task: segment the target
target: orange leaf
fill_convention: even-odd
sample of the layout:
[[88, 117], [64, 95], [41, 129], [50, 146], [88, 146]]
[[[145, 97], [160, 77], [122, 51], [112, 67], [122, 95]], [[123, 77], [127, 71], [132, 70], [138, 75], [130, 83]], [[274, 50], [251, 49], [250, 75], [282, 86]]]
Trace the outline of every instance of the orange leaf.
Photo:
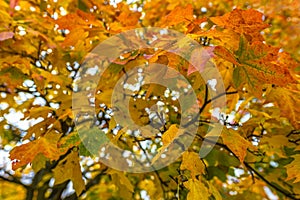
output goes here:
[[238, 9], [234, 9], [233, 11], [222, 16], [218, 17], [213, 17], [209, 19], [219, 26], [226, 28], [232, 29], [234, 31], [240, 33], [245, 33], [250, 34], [248, 33], [258, 32], [268, 27], [269, 25], [264, 23], [262, 19], [263, 15], [263, 14], [253, 9], [245, 10]]
[[127, 26], [135, 26], [138, 22], [139, 19], [141, 15], [142, 14], [138, 12], [134, 12], [130, 10], [129, 9], [129, 8], [124, 6], [124, 4], [122, 4], [118, 4], [118, 7], [121, 7], [121, 5], [122, 5], [122, 9], [123, 11], [117, 18], [121, 23], [122, 25]]
[[215, 54], [220, 57], [236, 65], [240, 65], [237, 61], [236, 59], [231, 52], [224, 47], [222, 46], [216, 46], [214, 49], [214, 54]]
[[62, 44], [63, 47], [74, 46], [76, 46], [76, 44], [81, 43], [88, 37], [88, 32], [85, 32], [84, 29], [78, 28], [73, 30], [66, 36], [66, 37], [63, 43]]
[[59, 137], [59, 134], [55, 133], [51, 133], [43, 137], [41, 137], [38, 139], [25, 144], [23, 144], [14, 148], [10, 153], [10, 158], [13, 162], [12, 163], [12, 169], [15, 170], [27, 164], [32, 162], [36, 156], [40, 153], [44, 154], [43, 155], [51, 160], [57, 160], [59, 157], [59, 155], [57, 147], [57, 141]]
[[82, 28], [90, 29], [91, 25], [95, 26], [96, 27], [102, 27], [103, 29], [103, 24], [101, 21], [97, 21], [97, 19], [92, 14], [83, 12], [83, 11], [78, 10], [76, 13], [71, 13], [59, 18], [59, 19], [53, 22], [59, 25], [59, 29], [67, 29], [71, 31], [71, 33], [73, 29], [75, 29], [79, 28], [84, 29]]
[[190, 4], [185, 7], [182, 7], [178, 6], [167, 15], [163, 20], [164, 24], [168, 26], [170, 26], [178, 24], [184, 22], [190, 22], [194, 19], [193, 14], [193, 8], [191, 4]]
[[264, 84], [275, 84], [280, 86], [284, 86], [292, 83], [296, 83], [295, 78], [291, 74], [289, 70], [289, 66], [284, 63], [280, 63], [278, 60], [278, 55], [279, 49], [274, 47], [270, 46], [258, 41], [250, 43], [243, 37], [241, 37], [239, 49], [235, 53], [238, 59], [241, 66], [234, 69], [233, 76], [233, 81], [238, 88], [242, 83], [248, 84], [250, 91], [257, 96], [261, 96], [262, 90]]

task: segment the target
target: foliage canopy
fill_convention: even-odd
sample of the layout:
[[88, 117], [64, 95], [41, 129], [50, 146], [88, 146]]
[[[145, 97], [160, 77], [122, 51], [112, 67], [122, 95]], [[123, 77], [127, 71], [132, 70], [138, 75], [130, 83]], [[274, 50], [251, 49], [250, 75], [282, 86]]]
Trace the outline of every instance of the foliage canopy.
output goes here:
[[[53, 0], [43, 1], [5, 0], [0, 2], [0, 142], [1, 151], [0, 174], [0, 199], [197, 199], [300, 199], [300, 87], [299, 80], [300, 40], [299, 36], [300, 26], [300, 2], [296, 0], [285, 1], [243, 0], [182, 1], [162, 0], [123, 2], [116, 4], [103, 0]], [[133, 96], [128, 106], [133, 122], [140, 125], [158, 123], [159, 134], [143, 133], [137, 137], [116, 124], [111, 108], [111, 97], [116, 81], [129, 70], [143, 63], [160, 63], [175, 69], [187, 79], [195, 92], [200, 107], [199, 118], [193, 120], [200, 123], [192, 144], [174, 163], [161, 169], [146, 173], [129, 173], [118, 171], [103, 164], [86, 149], [76, 130], [82, 129], [92, 136], [85, 140], [100, 140], [94, 130], [74, 123], [75, 118], [72, 111], [72, 101], [79, 104], [82, 99], [72, 99], [72, 95], [77, 89], [72, 82], [80, 75], [79, 70], [87, 54], [101, 42], [118, 33], [140, 27], [156, 27], [173, 29], [200, 43], [209, 54], [208, 57], [220, 72], [226, 89], [226, 110], [218, 112], [212, 109], [210, 95], [208, 91], [209, 84], [205, 83], [195, 68], [178, 56], [162, 50], [141, 49], [123, 54], [119, 59], [113, 61], [110, 68], [102, 75], [107, 78], [96, 86], [99, 91], [96, 97], [97, 124], [110, 141], [122, 148], [138, 152], [145, 162], [160, 158], [155, 155], [176, 141], [181, 112], [178, 102], [172, 98], [173, 92], [156, 84], [143, 85]], [[221, 136], [211, 152], [204, 158], [199, 158], [199, 150], [207, 132], [214, 126], [213, 118], [224, 126]], [[168, 110], [167, 115], [145, 112], [149, 108], [163, 101], [162, 110]], [[174, 84], [183, 87], [188, 87], [179, 80], [174, 80]], [[172, 73], [161, 72], [165, 78], [172, 79]]]

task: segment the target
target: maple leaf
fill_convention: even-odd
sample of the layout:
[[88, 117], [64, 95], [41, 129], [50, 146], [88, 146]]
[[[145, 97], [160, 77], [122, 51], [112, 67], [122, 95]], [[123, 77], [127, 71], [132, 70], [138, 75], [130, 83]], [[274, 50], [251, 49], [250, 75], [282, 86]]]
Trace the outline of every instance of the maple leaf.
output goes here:
[[183, 22], [187, 22], [189, 23], [194, 19], [193, 14], [193, 8], [191, 4], [189, 4], [185, 7], [178, 6], [167, 15], [163, 20], [162, 24], [167, 25], [165, 26], [170, 26], [178, 24]]
[[238, 132], [232, 129], [231, 129], [224, 128], [221, 136], [224, 144], [237, 156], [241, 163], [243, 163], [246, 155], [247, 153], [247, 149], [253, 145], [247, 140], [240, 135], [239, 134]]
[[260, 42], [254, 42], [250, 44], [243, 36], [240, 39], [240, 48], [234, 53], [238, 58], [240, 65], [235, 68], [233, 74], [233, 80], [237, 88], [243, 83], [247, 83], [251, 91], [255, 94], [259, 96], [262, 94], [262, 90], [263, 84], [273, 84], [281, 86], [291, 83], [296, 83], [296, 81], [289, 70], [288, 66], [281, 64], [277, 62], [277, 57], [279, 50], [278, 48], [275, 48]]
[[84, 31], [84, 29], [80, 28], [76, 29], [75, 29], [67, 35], [63, 43], [62, 42], [62, 47], [66, 47], [73, 46], [76, 48], [76, 46], [81, 44], [88, 36], [88, 32]]
[[296, 87], [285, 88], [281, 87], [276, 87], [271, 89], [269, 93], [266, 97], [266, 103], [270, 102], [274, 102], [279, 108], [281, 112], [281, 116], [287, 117], [296, 129], [300, 128], [300, 117], [299, 112], [300, 97], [300, 93], [297, 89]]
[[32, 162], [36, 156], [40, 153], [51, 160], [56, 160], [58, 159], [60, 155], [57, 148], [57, 141], [60, 136], [60, 135], [54, 132], [55, 133], [50, 133], [46, 135], [28, 143], [15, 147], [10, 153], [10, 158], [13, 162], [12, 161], [12, 166], [13, 170], [15, 170], [27, 164]]
[[85, 184], [83, 179], [79, 162], [79, 159], [78, 152], [73, 150], [67, 157], [60, 161], [58, 165], [53, 170], [55, 181], [55, 185], [60, 184], [68, 180], [71, 180], [72, 182], [77, 195], [79, 196], [85, 188]]
[[44, 156], [44, 155], [40, 153], [38, 154], [37, 154], [32, 162], [32, 168], [36, 173], [41, 170], [41, 169], [46, 168], [46, 163], [49, 159]]
[[[145, 198], [156, 199], [266, 199], [271, 198], [266, 191], [269, 187], [277, 198], [300, 199], [299, 162], [299, 98], [299, 50], [298, 23], [300, 2], [294, 1], [279, 2], [275, 0], [265, 1], [189, 1], [159, 0], [114, 3], [103, 0], [33, 1], [6, 0], [0, 2], [0, 117], [0, 142], [4, 149], [14, 148], [10, 151], [14, 173], [7, 172], [4, 168], [0, 169], [0, 182], [5, 191], [0, 193], [0, 199], [52, 198], [123, 199]], [[169, 69], [145, 67], [140, 74], [150, 74], [150, 80], [167, 80], [181, 91], [189, 87], [195, 92], [199, 105], [205, 107], [199, 114], [200, 123], [195, 140], [179, 159], [180, 154], [192, 133], [178, 128], [183, 116], [189, 115], [180, 109], [191, 104], [189, 100], [182, 103], [165, 95], [166, 87], [159, 84], [146, 84], [133, 94], [129, 103], [119, 107], [130, 113], [131, 120], [138, 126], [159, 125], [160, 129], [141, 131], [136, 135], [135, 129], [127, 125], [126, 117], [123, 125], [119, 122], [116, 110], [111, 104], [116, 86], [122, 76], [129, 78], [124, 80], [124, 84], [131, 82], [131, 70], [137, 67], [156, 63], [164, 65]], [[136, 28], [158, 27], [169, 27], [188, 36], [178, 40], [164, 28], [156, 38], [151, 31], [135, 32], [144, 41], [151, 41], [150, 48], [140, 48], [141, 41], [133, 34], [117, 40], [117, 49], [138, 49], [133, 52], [116, 52], [109, 41], [101, 50], [110, 55], [120, 56], [118, 59], [106, 59], [91, 52], [88, 65], [95, 66], [110, 61], [110, 67], [102, 74], [97, 88], [100, 92], [92, 102], [90, 91], [84, 92], [80, 98], [72, 96], [73, 92], [87, 89], [97, 76], [84, 76], [81, 70], [89, 53], [97, 44], [117, 33]], [[220, 96], [210, 97], [212, 90], [206, 94], [203, 74], [214, 78], [214, 68], [218, 69], [222, 78], [209, 80], [224, 85], [227, 90], [219, 95], [226, 95], [226, 125], [220, 142], [208, 144], [215, 146], [206, 158], [200, 159], [197, 151], [202, 150], [201, 141], [206, 133], [208, 141], [216, 124], [212, 115], [212, 101]], [[116, 162], [121, 169], [134, 171], [135, 166], [145, 166], [150, 169], [150, 162], [156, 167], [174, 158], [174, 163], [158, 170], [140, 174], [117, 171], [101, 163], [101, 158], [108, 158], [112, 162]], [[165, 111], [157, 124], [153, 124], [150, 118], [155, 111], [155, 106], [159, 101], [163, 102]], [[87, 107], [95, 103], [95, 119], [78, 125], [77, 120], [86, 122]], [[109, 142], [125, 150], [122, 154], [111, 153], [113, 148], [105, 146]], [[24, 133], [23, 124], [32, 122], [40, 116], [44, 120], [31, 126]], [[177, 52], [185, 52], [195, 66], [191, 66], [188, 61], [178, 56]], [[73, 82], [74, 77], [88, 83], [77, 87]], [[71, 182], [75, 190], [74, 194], [65, 193]], [[19, 123], [14, 112], [25, 114]], [[199, 51], [194, 51], [197, 42], [205, 46]], [[74, 103], [81, 112], [72, 116]], [[25, 187], [21, 187], [24, 177], [29, 177]], [[196, 40], [191, 46], [186, 44], [189, 38]], [[170, 50], [170, 40], [178, 45]], [[240, 122], [237, 130], [235, 125], [231, 121]], [[44, 184], [54, 179], [55, 184]], [[88, 157], [99, 152], [100, 156]], [[220, 87], [214, 87], [218, 93]], [[252, 144], [257, 144], [258, 151]]]
[[219, 26], [223, 27], [226, 29], [230, 29], [238, 33], [251, 35], [256, 39], [262, 40], [262, 36], [260, 36], [259, 32], [264, 29], [270, 26], [262, 21], [263, 14], [253, 9], [242, 10], [237, 8], [231, 12], [219, 17], [211, 17], [210, 20]]
[[137, 12], [131, 11], [127, 5], [123, 3], [119, 3], [121, 4], [118, 4], [118, 9], [122, 10], [121, 11], [121, 13], [117, 18], [117, 20], [121, 22], [122, 25], [127, 26], [135, 26], [138, 22], [139, 19], [141, 15], [141, 13]]
[[10, 5], [10, 11], [9, 12], [12, 17], [14, 13], [13, 11], [18, 4], [19, 2], [19, 0], [10, 0], [9, 3], [10, 1], [9, 7]]
[[190, 65], [192, 64], [189, 65], [187, 74], [188, 76], [197, 71], [201, 73], [204, 71], [206, 66], [209, 65], [210, 61], [209, 63], [210, 59], [214, 56], [213, 50], [214, 52], [215, 47], [204, 47], [206, 48], [197, 49], [192, 52], [190, 60], [193, 63], [197, 63], [197, 65], [196, 66]]
[[73, 29], [84, 28], [90, 28], [90, 25], [92, 25], [96, 27], [103, 27], [103, 24], [99, 21], [97, 21], [96, 17], [93, 15], [89, 13], [84, 12], [78, 9], [76, 13], [70, 13], [62, 17], [61, 17], [57, 20], [55, 22], [59, 27], [59, 29], [67, 29], [72, 32]]
[[293, 183], [300, 182], [300, 178], [299, 174], [300, 168], [300, 155], [291, 156], [295, 159], [291, 162], [291, 163], [285, 166], [287, 171], [287, 174], [288, 176], [286, 180], [289, 180], [294, 179], [293, 182]]
[[172, 124], [167, 131], [163, 134], [162, 139], [163, 144], [166, 146], [167, 146], [172, 143], [172, 142], [175, 138], [181, 134], [180, 132], [179, 134], [179, 130], [176, 124]]
[[119, 187], [119, 189], [122, 188], [129, 190], [129, 192], [133, 193], [134, 191], [134, 187], [130, 181], [123, 172], [118, 171], [114, 170], [109, 170], [109, 172], [108, 172], [112, 177], [113, 181], [115, 181]]
[[187, 196], [187, 200], [208, 200], [210, 196], [208, 190], [202, 182], [196, 179], [191, 179], [186, 182], [184, 182], [184, 186], [189, 190], [189, 192]]
[[198, 153], [192, 152], [187, 151], [183, 153], [182, 158], [182, 162], [180, 166], [180, 170], [184, 170], [186, 169], [190, 171], [193, 178], [196, 178], [196, 176], [201, 174], [204, 173], [205, 166], [204, 165], [200, 159], [200, 157]]
[[45, 119], [49, 116], [49, 114], [53, 112], [54, 110], [53, 108], [46, 106], [41, 106], [39, 107], [31, 107], [28, 111], [24, 113], [24, 119], [27, 118], [37, 118], [41, 117]]
[[70, 149], [73, 147], [80, 145], [81, 141], [80, 136], [79, 137], [78, 132], [72, 132], [66, 136], [61, 138], [62, 139], [58, 142], [58, 146], [60, 153], [60, 154], [64, 154]]
[[229, 50], [222, 46], [217, 46], [212, 50], [214, 50], [213, 53], [218, 56], [238, 66], [240, 65], [234, 56]]
[[284, 146], [288, 145], [289, 144], [288, 139], [285, 135], [273, 135], [270, 137], [263, 137], [261, 140], [261, 145], [266, 144], [268, 145], [268, 150], [270, 150], [266, 152], [267, 154], [267, 155], [271, 156], [275, 153], [281, 157], [286, 157], [285, 153], [284, 152]]
[[162, 135], [162, 139], [163, 145], [159, 152], [158, 152], [152, 160], [151, 162], [152, 164], [156, 162], [161, 156], [164, 152], [173, 142], [176, 139], [181, 135], [183, 134], [183, 130], [180, 130], [177, 126], [176, 124], [172, 124], [166, 132]]

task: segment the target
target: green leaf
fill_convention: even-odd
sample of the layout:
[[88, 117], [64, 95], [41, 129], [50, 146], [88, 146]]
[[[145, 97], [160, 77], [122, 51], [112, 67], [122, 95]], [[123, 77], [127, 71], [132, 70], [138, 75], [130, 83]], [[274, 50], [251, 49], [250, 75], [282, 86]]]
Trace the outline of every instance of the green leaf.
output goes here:
[[87, 154], [94, 155], [94, 156], [99, 154], [99, 151], [102, 146], [110, 141], [104, 132], [97, 127], [93, 127], [89, 128], [83, 128], [79, 129], [79, 135], [82, 142], [79, 148], [80, 148], [80, 153], [87, 155]]
[[42, 169], [46, 167], [46, 163], [49, 159], [46, 158], [43, 154], [39, 153], [34, 159], [32, 162], [32, 167], [35, 172], [36, 173]]
[[241, 86], [242, 81], [240, 73], [241, 68], [240, 67], [236, 67], [233, 71], [233, 78], [232, 76], [233, 80], [233, 83], [236, 88], [239, 88], [240, 84]]

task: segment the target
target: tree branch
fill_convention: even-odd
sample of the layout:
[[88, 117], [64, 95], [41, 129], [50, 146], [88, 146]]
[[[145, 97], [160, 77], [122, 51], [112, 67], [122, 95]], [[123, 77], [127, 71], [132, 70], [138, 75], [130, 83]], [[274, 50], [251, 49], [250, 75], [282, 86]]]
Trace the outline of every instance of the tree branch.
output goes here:
[[[269, 181], [264, 177], [249, 164], [248, 162], [244, 161], [243, 163], [246, 167], [252, 171], [251, 173], [251, 175], [253, 171], [253, 173], [262, 180], [277, 191], [294, 200], [299, 200], [299, 198], [296, 198], [295, 195], [281, 188], [274, 184]], [[224, 144], [212, 141], [206, 138], [205, 138], [206, 141], [217, 145], [225, 149], [232, 154], [235, 158], [239, 159], [237, 155], [233, 152]], [[204, 140], [204, 138], [201, 136], [197, 134], [197, 136]]]

